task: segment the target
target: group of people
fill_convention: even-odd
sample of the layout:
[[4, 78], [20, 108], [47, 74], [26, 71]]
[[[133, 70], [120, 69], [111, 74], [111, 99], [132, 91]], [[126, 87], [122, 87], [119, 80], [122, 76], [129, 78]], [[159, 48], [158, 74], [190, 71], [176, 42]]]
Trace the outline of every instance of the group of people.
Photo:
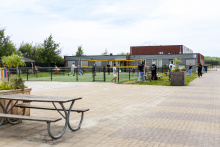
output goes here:
[[[201, 63], [199, 61], [198, 67], [197, 65], [198, 75], [199, 78], [202, 77], [202, 73], [203, 67]], [[192, 65], [191, 64], [189, 65], [188, 76], [190, 75], [191, 77], [192, 71]]]
[[[137, 82], [141, 81], [140, 80], [140, 77], [142, 77], [142, 81], [145, 82], [145, 76], [144, 78], [145, 73], [144, 75], [145, 67], [145, 66], [144, 62], [139, 62], [138, 69], [139, 73], [138, 77], [138, 81]], [[155, 63], [156, 62], [153, 62], [150, 68], [151, 72], [150, 82], [151, 80], [155, 80], [156, 82], [157, 78], [157, 67]]]
[[[74, 74], [72, 75], [75, 76], [75, 72], [74, 69], [78, 67], [75, 66], [75, 63], [72, 63], [71, 70], [69, 74], [68, 73], [68, 77], [70, 74]], [[83, 75], [83, 70], [81, 68], [79, 71], [79, 75]], [[78, 64], [78, 66], [79, 66], [79, 65]]]

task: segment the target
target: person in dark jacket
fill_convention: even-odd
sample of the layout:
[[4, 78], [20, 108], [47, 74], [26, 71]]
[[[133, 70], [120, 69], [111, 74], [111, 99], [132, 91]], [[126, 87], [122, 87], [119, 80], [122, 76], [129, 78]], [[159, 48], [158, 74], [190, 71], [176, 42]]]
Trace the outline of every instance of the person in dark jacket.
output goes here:
[[153, 63], [151, 66], [151, 77], [150, 81], [154, 79], [155, 80], [157, 80], [156, 72], [157, 68], [154, 62]]
[[202, 69], [203, 67], [199, 61], [198, 70], [198, 77], [200, 77], [201, 76], [202, 78]]
[[140, 81], [140, 77], [142, 77], [142, 81], [145, 82], [144, 71], [143, 72], [144, 68], [144, 65], [141, 61], [138, 66], [139, 75], [138, 76], [138, 83]]

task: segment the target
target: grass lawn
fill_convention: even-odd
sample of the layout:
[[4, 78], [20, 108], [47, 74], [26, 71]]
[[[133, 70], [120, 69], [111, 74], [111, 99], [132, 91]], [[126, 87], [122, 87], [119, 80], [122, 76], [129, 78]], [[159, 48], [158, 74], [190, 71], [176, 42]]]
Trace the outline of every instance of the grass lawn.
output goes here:
[[[169, 76], [165, 76], [164, 74], [162, 75], [164, 76], [159, 79], [155, 81], [153, 81], [155, 80], [151, 81], [148, 79], [147, 78], [146, 82], [139, 81], [141, 82], [137, 83], [137, 78], [132, 80], [128, 80], [117, 83], [120, 84], [126, 84], [141, 85], [157, 85], [168, 86], [172, 86], [170, 81], [169, 80]], [[199, 76], [196, 75], [198, 74], [196, 73], [192, 73], [191, 77], [190, 75], [189, 77], [187, 73], [186, 74], [186, 83], [185, 87], [186, 86], [192, 81]]]

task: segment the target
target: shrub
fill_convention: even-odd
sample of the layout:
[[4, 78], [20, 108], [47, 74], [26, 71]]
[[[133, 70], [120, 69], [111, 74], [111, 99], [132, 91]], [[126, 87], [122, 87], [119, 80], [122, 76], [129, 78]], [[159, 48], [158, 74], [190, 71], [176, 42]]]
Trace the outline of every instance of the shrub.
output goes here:
[[2, 90], [16, 89], [20, 89], [25, 90], [23, 89], [27, 87], [24, 85], [24, 81], [21, 77], [11, 76], [11, 78], [9, 82], [6, 78], [1, 79], [0, 88]]
[[179, 72], [181, 70], [178, 68], [174, 68], [170, 71], [175, 72]]
[[183, 68], [180, 70], [185, 71], [186, 71], [186, 68]]

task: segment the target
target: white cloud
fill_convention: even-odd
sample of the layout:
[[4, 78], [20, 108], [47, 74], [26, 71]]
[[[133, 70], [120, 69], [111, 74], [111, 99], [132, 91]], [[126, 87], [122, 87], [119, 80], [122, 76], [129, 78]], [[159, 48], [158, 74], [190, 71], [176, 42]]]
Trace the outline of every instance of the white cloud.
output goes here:
[[180, 44], [185, 45], [190, 48], [205, 55], [216, 56], [220, 56], [220, 52], [216, 49], [220, 47], [218, 40], [220, 31], [219, 27], [220, 23], [220, 12], [219, 8], [220, 1], [214, 0], [153, 0], [137, 0], [101, 1], [97, 0], [91, 1], [86, 0], [78, 1], [67, 0], [64, 2], [60, 0], [49, 0], [45, 1], [41, 0], [9, 0], [11, 1], [0, 0], [0, 13], [1, 27], [6, 27], [6, 34], [11, 35], [11, 39], [18, 45], [23, 41], [27, 42], [42, 43], [45, 38], [53, 34], [55, 41], [59, 43], [62, 48], [62, 54], [71, 55], [75, 53], [79, 45], [82, 45], [86, 54], [99, 54], [107, 48], [109, 52], [116, 54], [122, 52], [130, 52], [130, 46], [159, 44], [157, 45]]

